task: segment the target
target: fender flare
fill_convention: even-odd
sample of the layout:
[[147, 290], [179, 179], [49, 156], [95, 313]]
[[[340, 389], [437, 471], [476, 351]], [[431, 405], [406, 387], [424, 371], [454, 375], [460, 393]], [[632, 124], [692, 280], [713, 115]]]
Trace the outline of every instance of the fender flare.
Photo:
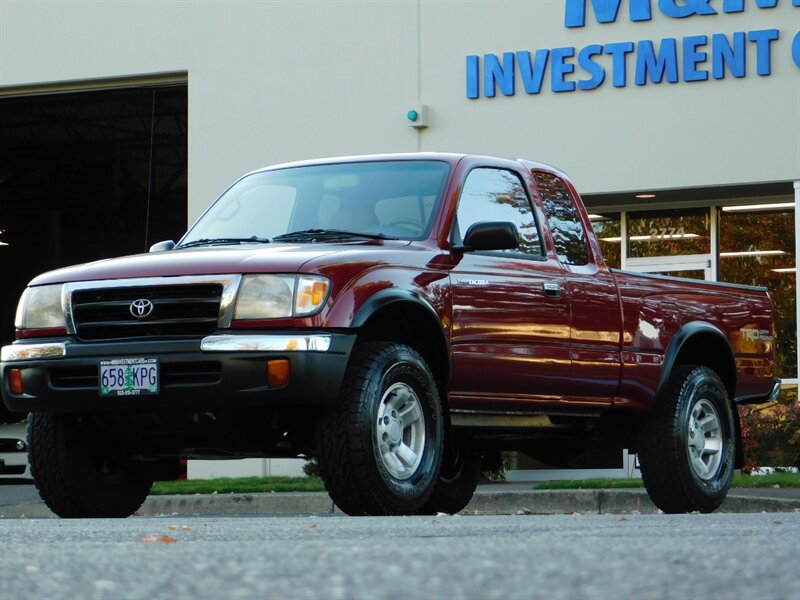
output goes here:
[[661, 391], [671, 374], [678, 356], [686, 343], [700, 335], [709, 335], [719, 341], [726, 350], [726, 355], [722, 358], [732, 367], [731, 380], [726, 381], [726, 373], [719, 373], [720, 378], [728, 385], [730, 385], [729, 391], [730, 401], [734, 403], [734, 394], [737, 382], [737, 377], [735, 357], [729, 341], [723, 332], [718, 328], [708, 323], [700, 321], [692, 321], [683, 326], [673, 337], [665, 353], [658, 385], [657, 396]]
[[442, 326], [441, 318], [433, 306], [426, 300], [413, 291], [394, 288], [379, 291], [366, 300], [356, 312], [350, 324], [351, 328], [362, 328], [372, 316], [385, 307], [392, 304], [412, 305], [423, 310], [437, 326], [435, 328], [436, 332], [435, 336], [439, 341], [440, 349], [444, 354], [446, 373], [441, 383], [445, 386], [452, 374], [452, 358], [448, 336]]
[[369, 319], [374, 314], [379, 310], [387, 305], [399, 302], [409, 302], [423, 308], [438, 322], [440, 322], [439, 316], [435, 309], [428, 302], [412, 291], [393, 288], [380, 290], [365, 301], [357, 311], [351, 322], [350, 327], [357, 328], [363, 326]]

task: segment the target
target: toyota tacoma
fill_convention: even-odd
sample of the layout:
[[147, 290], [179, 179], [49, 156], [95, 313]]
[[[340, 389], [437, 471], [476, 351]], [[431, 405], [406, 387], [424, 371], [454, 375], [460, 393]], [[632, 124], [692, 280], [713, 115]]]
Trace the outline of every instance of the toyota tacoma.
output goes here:
[[244, 175], [220, 196], [178, 242], [162, 241], [145, 253], [59, 269], [34, 278], [19, 300], [15, 342], [2, 348], [2, 396], [9, 410], [29, 413], [27, 439], [32, 474], [45, 504], [62, 517], [128, 516], [138, 511], [155, 478], [168, 477], [180, 458], [315, 457], [330, 497], [350, 515], [455, 513], [467, 506], [483, 469], [503, 451], [520, 451], [553, 466], [567, 466], [590, 451], [626, 448], [638, 454], [644, 483], [653, 502], [665, 512], [713, 511], [722, 503], [743, 454], [737, 404], [764, 401], [777, 395], [781, 383], [775, 376], [772, 308], [766, 288], [631, 273], [607, 267], [578, 193], [564, 172], [536, 162], [467, 155], [422, 153], [338, 158], [278, 165]]

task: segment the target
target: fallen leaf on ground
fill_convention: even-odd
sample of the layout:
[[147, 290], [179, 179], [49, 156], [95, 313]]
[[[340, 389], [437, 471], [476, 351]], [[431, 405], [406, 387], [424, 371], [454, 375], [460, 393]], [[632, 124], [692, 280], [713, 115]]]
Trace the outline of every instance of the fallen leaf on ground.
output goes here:
[[170, 536], [163, 535], [165, 536], [143, 536], [139, 541], [143, 543], [152, 543], [156, 542], [165, 543], [176, 543], [179, 541], [175, 538]]

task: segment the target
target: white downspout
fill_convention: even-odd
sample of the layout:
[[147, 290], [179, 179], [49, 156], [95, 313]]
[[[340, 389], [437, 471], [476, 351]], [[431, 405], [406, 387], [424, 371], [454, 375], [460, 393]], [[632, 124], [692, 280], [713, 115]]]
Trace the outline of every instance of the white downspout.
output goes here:
[[[800, 325], [800, 286], [797, 285], [797, 272], [798, 260], [800, 260], [800, 181], [794, 181], [795, 219], [795, 274], [796, 296], [796, 304], [797, 324]], [[797, 371], [796, 375], [800, 384], [800, 360], [797, 360]], [[800, 348], [800, 326], [796, 332], [798, 344], [797, 348]]]

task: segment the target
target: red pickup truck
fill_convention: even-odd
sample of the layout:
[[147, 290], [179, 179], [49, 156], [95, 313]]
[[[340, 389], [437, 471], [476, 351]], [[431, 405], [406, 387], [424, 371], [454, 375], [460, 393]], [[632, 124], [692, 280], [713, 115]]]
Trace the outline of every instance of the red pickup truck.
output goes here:
[[485, 462], [505, 450], [522, 451], [551, 465], [567, 466], [590, 450], [627, 448], [638, 453], [645, 485], [655, 504], [666, 512], [713, 511], [724, 500], [735, 467], [744, 461], [736, 403], [762, 402], [777, 395], [781, 383], [774, 375], [774, 330], [771, 305], [766, 289], [630, 273], [607, 268], [579, 196], [564, 173], [540, 163], [480, 156], [424, 153], [340, 158], [273, 166], [241, 177], [209, 208], [178, 243], [161, 241], [146, 254], [110, 259], [49, 272], [34, 278], [21, 298], [16, 319], [16, 342], [2, 348], [2, 395], [9, 410], [27, 412], [31, 470], [45, 503], [61, 517], [126, 516], [138, 510], [155, 478], [167, 476], [178, 458], [317, 457], [329, 495], [342, 510], [352, 515], [413, 514], [460, 511], [469, 502]]

